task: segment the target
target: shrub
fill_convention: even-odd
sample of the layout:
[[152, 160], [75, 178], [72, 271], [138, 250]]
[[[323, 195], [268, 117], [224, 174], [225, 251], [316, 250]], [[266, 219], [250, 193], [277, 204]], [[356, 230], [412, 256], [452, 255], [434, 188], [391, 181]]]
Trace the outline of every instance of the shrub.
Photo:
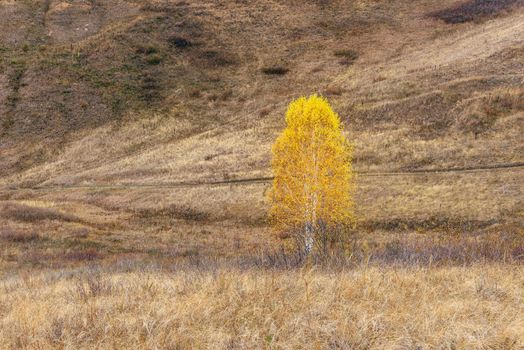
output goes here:
[[33, 207], [25, 205], [12, 203], [8, 203], [4, 207], [0, 213], [0, 216], [9, 219], [26, 222], [36, 222], [46, 220], [53, 220], [69, 222], [77, 222], [80, 220], [73, 215], [69, 214], [62, 213], [53, 209], [45, 208]]
[[0, 231], [0, 240], [5, 241], [16, 243], [27, 243], [37, 241], [41, 239], [40, 235], [34, 232], [17, 231], [10, 228], [2, 228]]
[[146, 63], [150, 65], [157, 65], [161, 63], [163, 59], [162, 58], [161, 56], [157, 54], [152, 54], [154, 55], [149, 55], [146, 59]]
[[184, 38], [180, 37], [173, 37], [168, 40], [171, 45], [178, 48], [186, 48], [192, 46], [192, 43], [188, 40]]
[[357, 52], [353, 50], [349, 49], [344, 49], [342, 50], [338, 50], [333, 53], [337, 57], [342, 58], [341, 62], [340, 60], [340, 64], [347, 65], [351, 65], [358, 57], [359, 56]]
[[268, 67], [262, 68], [262, 72], [267, 75], [284, 75], [288, 73], [289, 71], [289, 69], [281, 66], [276, 66], [272, 67]]

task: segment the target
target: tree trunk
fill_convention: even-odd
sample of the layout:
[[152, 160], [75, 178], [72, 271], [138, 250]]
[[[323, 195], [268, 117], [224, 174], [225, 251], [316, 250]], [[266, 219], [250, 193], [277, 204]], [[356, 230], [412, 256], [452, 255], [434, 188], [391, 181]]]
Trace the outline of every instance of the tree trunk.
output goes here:
[[308, 256], [312, 250], [314, 241], [313, 234], [313, 225], [309, 222], [307, 222], [305, 226], [305, 235], [304, 240], [305, 248], [304, 246], [305, 255]]

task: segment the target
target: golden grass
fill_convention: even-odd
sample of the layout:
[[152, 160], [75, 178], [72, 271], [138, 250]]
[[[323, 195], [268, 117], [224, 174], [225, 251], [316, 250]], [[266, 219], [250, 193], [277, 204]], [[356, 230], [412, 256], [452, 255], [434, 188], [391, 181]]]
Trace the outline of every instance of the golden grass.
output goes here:
[[361, 268], [340, 272], [308, 270], [292, 271], [233, 270], [223, 269], [200, 272], [193, 270], [166, 272], [143, 270], [131, 272], [71, 271], [25, 274], [4, 279], [0, 284], [0, 347], [7, 349], [73, 348], [78, 349], [117, 349], [133, 347], [139, 349], [410, 349], [521, 349], [524, 345], [524, 320], [523, 297], [524, 271], [521, 266], [479, 265], [469, 268], [397, 269]]

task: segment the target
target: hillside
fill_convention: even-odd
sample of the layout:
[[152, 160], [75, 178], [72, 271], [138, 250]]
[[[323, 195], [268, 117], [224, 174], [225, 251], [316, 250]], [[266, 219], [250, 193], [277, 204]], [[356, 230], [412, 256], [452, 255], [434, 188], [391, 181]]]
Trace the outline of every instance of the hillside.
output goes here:
[[[238, 244], [248, 251], [259, 248], [269, 232], [265, 224], [267, 181], [209, 186], [168, 187], [177, 182], [222, 181], [270, 176], [270, 146], [283, 124], [283, 114], [291, 98], [314, 93], [326, 95], [343, 120], [350, 139], [355, 145], [354, 167], [358, 170], [356, 199], [359, 221], [366, 230], [468, 229], [519, 230], [523, 211], [524, 178], [521, 168], [496, 168], [524, 163], [524, 9], [522, 1], [369, 1], [135, 1], [113, 0], [83, 1], [4, 1], [0, 1], [0, 183], [4, 212], [5, 224], [24, 229], [33, 225], [32, 219], [16, 220], [16, 210], [57, 211], [74, 215], [76, 220], [52, 222], [43, 230], [66, 235], [79, 229], [94, 233], [97, 244], [113, 244], [114, 235], [126, 236], [124, 246], [141, 241], [144, 232], [161, 238], [160, 248], [175, 240], [187, 250], [205, 247], [211, 253]], [[430, 170], [449, 169], [480, 168], [475, 171], [434, 173]]]
[[281, 124], [287, 102], [295, 96], [317, 92], [328, 96], [345, 121], [356, 146], [356, 168], [363, 170], [387, 170], [471, 166], [523, 161], [522, 123], [523, 99], [524, 15], [520, 1], [507, 1], [507, 8], [495, 7], [489, 12], [466, 8], [473, 15], [462, 23], [450, 23], [438, 18], [439, 11], [464, 11], [453, 2], [418, 1], [415, 7], [408, 1], [315, 1], [307, 3], [288, 1], [257, 2], [223, 1], [216, 2], [56, 1], [2, 1], [0, 9], [1, 27], [0, 99], [2, 183], [19, 185], [167, 181], [200, 178], [217, 179], [268, 174], [268, 148]]

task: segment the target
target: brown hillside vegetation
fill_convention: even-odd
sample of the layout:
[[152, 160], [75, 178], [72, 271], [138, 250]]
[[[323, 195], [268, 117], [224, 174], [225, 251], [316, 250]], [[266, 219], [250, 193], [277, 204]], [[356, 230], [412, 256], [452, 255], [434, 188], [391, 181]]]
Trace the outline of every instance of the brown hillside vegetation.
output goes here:
[[[0, 349], [119, 349], [123, 348], [180, 349], [524, 349], [524, 269], [524, 5], [522, 0], [313, 0], [208, 0], [0, 0]], [[325, 96], [343, 121], [347, 138], [354, 144], [355, 226], [341, 228], [341, 241], [330, 242], [328, 255], [312, 254], [307, 261], [293, 250], [289, 232], [276, 232], [268, 226], [271, 145], [284, 126], [284, 114], [290, 101], [317, 93]]]
[[[347, 124], [348, 136], [355, 144], [355, 170], [379, 171], [425, 169], [523, 163], [524, 159], [523, 124], [524, 13], [520, 1], [353, 1], [267, 1], [104, 1], [4, 1], [0, 1], [0, 186], [13, 188], [46, 185], [92, 185], [121, 183], [132, 184], [156, 184], [176, 181], [223, 180], [269, 175], [269, 148], [283, 122], [281, 117], [289, 100], [301, 94], [324, 93]], [[516, 218], [522, 211], [522, 171], [404, 178], [360, 178], [358, 206], [365, 221], [379, 221], [392, 215], [405, 222], [418, 215], [427, 218], [442, 216], [456, 220]], [[247, 215], [257, 222], [264, 215], [263, 186], [248, 186], [241, 190], [214, 189], [213, 203], [201, 208], [207, 189], [189, 189], [171, 194], [187, 208], [205, 212], [221, 209], [213, 215], [244, 220]], [[165, 193], [150, 193], [144, 204], [135, 202], [139, 191], [103, 195], [109, 198], [118, 197], [119, 209], [134, 211], [136, 206], [166, 206]], [[453, 24], [434, 17], [436, 13], [464, 13], [477, 20]], [[242, 205], [229, 205], [234, 199], [256, 210], [246, 215]]]
[[[167, 188], [158, 185], [177, 181], [226, 180], [268, 176], [270, 146], [283, 124], [282, 117], [289, 99], [316, 91], [325, 94], [347, 125], [349, 139], [355, 143], [354, 170], [378, 172], [516, 164], [524, 162], [523, 115], [524, 12], [519, 0], [485, 14], [480, 2], [387, 1], [257, 2], [105, 1], [0, 1], [1, 30], [0, 115], [2, 128], [0, 145], [1, 225], [14, 230], [58, 238], [41, 263], [49, 267], [61, 251], [102, 249], [101, 260], [125, 253], [166, 252], [176, 241], [177, 251], [207, 255], [251, 254], [267, 247], [266, 202], [267, 183]], [[521, 230], [524, 184], [522, 168], [459, 173], [436, 173], [390, 176], [357, 175], [356, 208], [359, 228], [371, 232], [453, 232], [483, 230]], [[432, 17], [439, 11], [466, 11], [479, 20], [453, 24]], [[12, 190], [36, 186], [51, 186], [49, 190]], [[24, 256], [14, 251], [9, 259], [20, 263]], [[78, 185], [87, 187], [72, 189], [52, 188], [57, 185]], [[142, 244], [144, 234], [157, 239]], [[119, 188], [106, 188], [107, 184], [125, 184]]]
[[[166, 191], [159, 189], [104, 190], [100, 185], [120, 183], [153, 185], [178, 181], [225, 180], [269, 175], [269, 149], [283, 123], [284, 108], [291, 98], [316, 91], [325, 94], [346, 123], [349, 137], [355, 144], [355, 170], [380, 171], [426, 169], [523, 163], [523, 128], [523, 13], [518, 1], [492, 17], [483, 16], [472, 23], [448, 24], [430, 16], [437, 11], [456, 11], [458, 2], [407, 1], [341, 2], [185, 2], [77, 1], [18, 2], [2, 1], [0, 14], [13, 21], [3, 21], [1, 73], [2, 120], [0, 184], [10, 188], [61, 185], [94, 185], [90, 189], [66, 194], [29, 192], [18, 196], [58, 203], [67, 199], [66, 210], [79, 217], [87, 200], [107, 222], [106, 210], [115, 221], [144, 207], [159, 211], [175, 202], [184, 210], [194, 211], [209, 218], [209, 222], [230, 220], [241, 225], [263, 224], [267, 207], [263, 199], [267, 184], [234, 187], [201, 188]], [[522, 211], [523, 175], [519, 169], [479, 173], [383, 177], [358, 176], [357, 210], [366, 227], [447, 227], [449, 222], [515, 223]], [[114, 227], [97, 226], [105, 232], [114, 232]], [[164, 225], [164, 234], [173, 229]]]
[[[193, 178], [221, 178], [268, 172], [269, 146], [281, 121], [285, 106], [292, 97], [313, 92], [326, 94], [349, 126], [356, 145], [357, 169], [425, 168], [522, 161], [522, 113], [523, 15], [519, 0], [510, 2], [495, 19], [484, 18], [480, 23], [447, 24], [428, 15], [440, 11], [456, 11], [456, 2], [404, 1], [247, 2], [223, 1], [216, 2], [48, 1], [1, 1], [2, 32], [0, 63], [1, 156], [3, 184], [26, 184], [165, 180]], [[470, 1], [468, 9], [480, 2]]]

